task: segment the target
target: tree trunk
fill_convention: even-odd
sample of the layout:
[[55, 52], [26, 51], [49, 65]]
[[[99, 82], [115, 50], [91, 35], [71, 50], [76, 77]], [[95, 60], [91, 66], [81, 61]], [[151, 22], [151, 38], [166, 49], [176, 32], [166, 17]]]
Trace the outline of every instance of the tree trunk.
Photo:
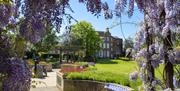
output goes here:
[[165, 69], [164, 67], [165, 75], [164, 73], [165, 77], [166, 85], [167, 88], [171, 88], [173, 90], [174, 89], [173, 82], [173, 76], [174, 74], [173, 65], [170, 61], [168, 55], [168, 51], [172, 50], [172, 42], [171, 37], [171, 33], [170, 29], [167, 36], [164, 40], [164, 48], [165, 52], [164, 50], [165, 54], [164, 52], [165, 56], [164, 54], [165, 65]]
[[[173, 82], [173, 74], [174, 76], [173, 64], [169, 61], [168, 52], [168, 51], [173, 49], [172, 46], [173, 46], [171, 38], [171, 32], [169, 29], [168, 34], [163, 40], [164, 44], [164, 58], [165, 64], [164, 73], [165, 71], [164, 75], [165, 79], [164, 77], [165, 81], [165, 83], [167, 88], [171, 88], [173, 90], [174, 89]], [[162, 11], [160, 18], [161, 18], [161, 24], [165, 24], [165, 18], [166, 14], [165, 11]]]

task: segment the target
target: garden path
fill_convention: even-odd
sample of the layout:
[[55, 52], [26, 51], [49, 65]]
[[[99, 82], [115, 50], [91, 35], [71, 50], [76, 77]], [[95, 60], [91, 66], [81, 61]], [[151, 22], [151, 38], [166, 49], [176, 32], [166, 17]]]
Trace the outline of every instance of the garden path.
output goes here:
[[60, 71], [58, 70], [60, 69], [53, 69], [53, 71], [52, 72], [48, 72], [47, 75], [49, 76], [42, 79], [40, 78], [32, 78], [32, 81], [36, 81], [38, 84], [37, 83], [36, 88], [31, 88], [31, 90], [29, 91], [61, 91], [57, 89], [59, 88], [56, 87], [56, 72]]

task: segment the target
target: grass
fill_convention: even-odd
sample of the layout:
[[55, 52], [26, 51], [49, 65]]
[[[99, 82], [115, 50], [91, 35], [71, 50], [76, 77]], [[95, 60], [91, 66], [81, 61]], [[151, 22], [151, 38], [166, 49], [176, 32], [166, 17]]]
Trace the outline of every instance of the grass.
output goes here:
[[[91, 66], [87, 69], [89, 70], [81, 73], [69, 73], [65, 74], [65, 76], [67, 79], [78, 80], [92, 80], [105, 82], [116, 83], [121, 85], [128, 86], [132, 88], [136, 91], [138, 91], [138, 87], [141, 86], [142, 86], [142, 82], [141, 82], [139, 77], [137, 81], [130, 81], [129, 78], [129, 74], [135, 71], [135, 70], [139, 71], [139, 69], [137, 63], [135, 61], [124, 61], [124, 59], [126, 60], [126, 58], [124, 58], [119, 60], [102, 59], [97, 61], [95, 67]], [[157, 78], [162, 80], [163, 79], [162, 77], [164, 65], [160, 65], [158, 69], [157, 67], [155, 70], [155, 75]], [[84, 64], [83, 62], [82, 64]]]
[[104, 63], [103, 65], [103, 61], [106, 62], [103, 60], [98, 61], [101, 62], [96, 64], [96, 69], [97, 67], [98, 71], [102, 71], [115, 73], [118, 74], [125, 74], [129, 75], [129, 73], [134, 72], [132, 71], [138, 70], [137, 65], [138, 64], [134, 61], [130, 61], [116, 60], [108, 60], [106, 61], [110, 61], [111, 64]]
[[81, 73], [70, 73], [66, 74], [66, 78], [69, 79], [76, 80], [74, 79], [79, 80], [93, 80], [105, 82], [115, 83], [120, 84], [126, 86], [132, 87], [133, 89], [137, 90], [137, 87], [141, 85], [141, 81], [139, 79], [135, 82], [136, 81], [130, 81], [129, 78], [129, 74], [137, 69], [138, 71], [136, 62], [132, 61], [115, 60], [111, 60], [105, 59], [107, 60], [99, 60], [96, 62], [96, 66], [95, 67], [91, 66], [90, 66], [88, 71]]

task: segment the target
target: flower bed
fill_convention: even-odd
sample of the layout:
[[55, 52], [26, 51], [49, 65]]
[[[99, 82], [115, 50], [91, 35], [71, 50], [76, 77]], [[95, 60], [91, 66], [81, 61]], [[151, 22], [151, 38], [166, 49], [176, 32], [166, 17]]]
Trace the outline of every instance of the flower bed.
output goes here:
[[87, 67], [76, 64], [63, 64], [62, 63], [60, 72], [64, 73], [73, 72], [81, 72], [86, 70], [86, 68]]

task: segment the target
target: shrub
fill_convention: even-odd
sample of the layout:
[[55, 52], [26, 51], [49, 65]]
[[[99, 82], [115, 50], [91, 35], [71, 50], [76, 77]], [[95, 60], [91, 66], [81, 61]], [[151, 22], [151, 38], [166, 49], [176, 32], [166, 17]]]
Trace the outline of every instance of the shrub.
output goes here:
[[109, 72], [94, 71], [90, 70], [92, 71], [87, 71], [79, 73], [75, 72], [71, 73], [67, 73], [65, 78], [67, 79], [76, 80], [92, 80], [106, 82], [111, 83], [115, 83], [120, 84], [126, 86], [130, 86], [129, 76], [124, 74], [118, 75], [120, 74], [116, 74]]

